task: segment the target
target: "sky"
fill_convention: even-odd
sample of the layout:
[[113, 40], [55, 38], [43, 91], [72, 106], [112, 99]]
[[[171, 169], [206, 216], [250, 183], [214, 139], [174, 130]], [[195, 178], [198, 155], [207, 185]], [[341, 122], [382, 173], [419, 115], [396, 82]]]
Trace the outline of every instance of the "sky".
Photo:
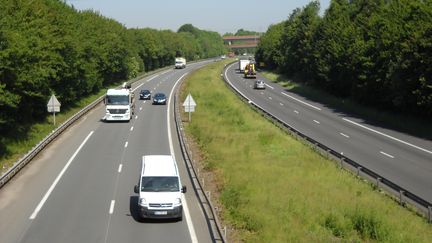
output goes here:
[[[65, 0], [68, 4], [72, 5], [79, 10], [86, 10], [90, 9], [100, 13], [102, 15], [116, 20], [128, 28], [140, 28], [169, 29], [175, 31], [184, 24], [191, 24], [196, 27], [203, 30], [215, 31], [221, 34], [228, 33], [235, 33], [238, 29], [242, 29], [261, 32], [265, 32], [270, 25], [279, 23], [287, 19], [294, 9], [306, 6], [312, 0], [249, 0], [245, 1], [235, 0], [183, 0], [181, 1], [169, 0]], [[330, 0], [320, 0], [321, 10], [321, 14], [328, 8]]]

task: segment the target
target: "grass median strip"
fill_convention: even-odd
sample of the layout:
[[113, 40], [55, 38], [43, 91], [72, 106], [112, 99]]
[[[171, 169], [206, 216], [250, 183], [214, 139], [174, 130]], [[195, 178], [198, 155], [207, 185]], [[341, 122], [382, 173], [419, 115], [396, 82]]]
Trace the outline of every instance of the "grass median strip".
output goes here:
[[393, 200], [375, 190], [373, 186], [360, 180], [348, 172], [341, 170], [332, 162], [315, 153], [311, 148], [291, 137], [251, 109], [226, 87], [220, 76], [224, 63], [217, 62], [190, 75], [182, 88], [181, 101], [190, 91], [197, 104], [191, 123], [185, 123], [186, 132], [193, 138], [202, 156], [201, 162], [206, 169], [214, 173], [220, 192], [220, 201], [223, 205], [223, 221], [235, 228], [236, 232], [229, 242], [321, 242], [344, 241], [427, 242], [432, 238], [432, 231], [425, 219], [418, 216], [412, 211], [402, 208]]

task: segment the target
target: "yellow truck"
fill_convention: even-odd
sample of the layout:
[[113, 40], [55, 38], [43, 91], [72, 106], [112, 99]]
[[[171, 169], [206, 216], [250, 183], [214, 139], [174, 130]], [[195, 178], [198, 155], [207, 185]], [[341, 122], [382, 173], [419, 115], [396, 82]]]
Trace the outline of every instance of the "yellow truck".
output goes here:
[[244, 73], [244, 77], [247, 78], [256, 78], [256, 76], [255, 63], [250, 62], [250, 63], [245, 66]]

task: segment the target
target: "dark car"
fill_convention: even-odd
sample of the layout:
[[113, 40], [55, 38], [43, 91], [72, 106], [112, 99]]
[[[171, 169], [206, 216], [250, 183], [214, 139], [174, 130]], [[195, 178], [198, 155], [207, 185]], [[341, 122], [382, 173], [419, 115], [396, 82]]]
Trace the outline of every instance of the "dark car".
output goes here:
[[149, 90], [143, 89], [145, 90], [141, 90], [139, 94], [139, 97], [140, 99], [149, 100], [151, 99], [151, 92]]
[[167, 101], [166, 95], [163, 93], [156, 93], [153, 98], [153, 104], [161, 104], [165, 105], [166, 103], [166, 99]]

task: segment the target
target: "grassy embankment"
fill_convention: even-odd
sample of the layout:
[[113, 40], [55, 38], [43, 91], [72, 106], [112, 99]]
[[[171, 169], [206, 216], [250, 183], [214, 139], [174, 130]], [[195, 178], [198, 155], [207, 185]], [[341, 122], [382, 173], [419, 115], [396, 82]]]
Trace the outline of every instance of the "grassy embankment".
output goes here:
[[186, 132], [195, 139], [203, 157], [202, 162], [205, 167], [215, 173], [221, 188], [220, 200], [224, 207], [223, 215], [224, 221], [235, 227], [236, 231], [234, 241], [253, 242], [329, 242], [340, 241], [357, 242], [362, 241], [371, 242], [375, 241], [394, 242], [429, 242], [432, 237], [432, 230], [425, 220], [409, 210], [403, 208], [390, 198], [375, 190], [371, 185], [340, 169], [332, 162], [315, 153], [312, 149], [288, 135], [247, 106], [228, 89], [219, 76], [224, 64], [220, 62], [211, 65], [192, 74], [184, 85], [181, 100], [190, 92], [197, 103], [196, 111], [192, 115], [192, 122], [185, 124]]

